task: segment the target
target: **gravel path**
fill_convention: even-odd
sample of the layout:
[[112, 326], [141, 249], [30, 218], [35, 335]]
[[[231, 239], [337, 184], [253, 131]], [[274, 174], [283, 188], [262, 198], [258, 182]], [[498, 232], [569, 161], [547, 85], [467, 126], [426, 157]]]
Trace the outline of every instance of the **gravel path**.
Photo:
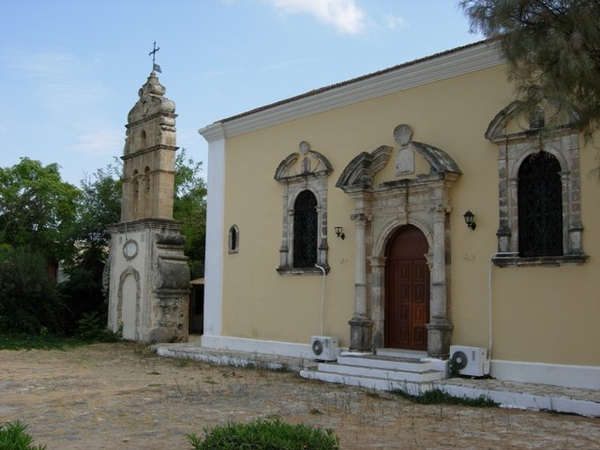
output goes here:
[[248, 421], [259, 418], [279, 418], [292, 423], [302, 422], [335, 429], [344, 450], [373, 448], [392, 449], [600, 449], [600, 420], [566, 415], [495, 408], [479, 408], [416, 404], [388, 393], [381, 393], [305, 380], [294, 373], [269, 371], [264, 369], [242, 369], [197, 362], [156, 357], [146, 347], [130, 343], [92, 345], [65, 351], [0, 351], [0, 422], [20, 420], [26, 423], [37, 444], [47, 445], [47, 450], [100, 449], [156, 450], [161, 449], [191, 449], [185, 436], [189, 433], [203, 434], [203, 428], [234, 421]]

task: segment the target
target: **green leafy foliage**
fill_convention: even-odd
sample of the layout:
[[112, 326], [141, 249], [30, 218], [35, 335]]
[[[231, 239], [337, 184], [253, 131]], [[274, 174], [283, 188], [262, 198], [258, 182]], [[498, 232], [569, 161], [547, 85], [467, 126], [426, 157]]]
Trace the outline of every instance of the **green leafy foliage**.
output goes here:
[[531, 86], [539, 86], [548, 97], [576, 106], [579, 116], [579, 127], [588, 137], [600, 122], [600, 19], [600, 2], [588, 0], [461, 0], [459, 4], [469, 17], [472, 30], [480, 30], [486, 37], [496, 39], [510, 66], [509, 78], [514, 81], [522, 96], [526, 98]]
[[[76, 326], [77, 322], [85, 318], [87, 314], [98, 314], [98, 321], [105, 323], [95, 328], [94, 333], [104, 336], [107, 320], [108, 305], [103, 290], [103, 277], [105, 262], [108, 255], [110, 236], [107, 230], [107, 225], [118, 222], [120, 218], [121, 198], [121, 183], [119, 177], [119, 166], [110, 165], [105, 168], [97, 170], [93, 175], [81, 181], [81, 193], [77, 206], [76, 221], [71, 229], [69, 240], [74, 243], [74, 251], [70, 259], [63, 261], [66, 280], [60, 286], [60, 290], [73, 316], [73, 320], [67, 332], [71, 334], [79, 331]], [[90, 330], [86, 330], [87, 335], [91, 334]]]
[[71, 316], [55, 285], [49, 277], [47, 263], [44, 257], [25, 248], [21, 247], [14, 249], [5, 247], [0, 253], [0, 333], [24, 333], [32, 335], [45, 334], [62, 334], [65, 329], [65, 325]]
[[200, 174], [202, 169], [202, 163], [187, 157], [184, 148], [177, 154], [176, 161], [174, 212], [174, 219], [182, 222], [182, 233], [186, 238], [184, 252], [189, 259], [191, 279], [203, 277], [204, 271], [205, 238], [206, 222], [206, 185]]
[[241, 449], [256, 450], [339, 450], [339, 439], [331, 429], [325, 429], [303, 424], [290, 425], [278, 419], [270, 420], [259, 420], [248, 424], [232, 423], [210, 429], [204, 428], [205, 437], [203, 441], [194, 434], [187, 435], [188, 440], [195, 450], [237, 450]]
[[104, 307], [102, 311], [84, 312], [77, 323], [78, 326], [76, 336], [77, 339], [84, 342], [106, 342], [119, 342], [122, 338], [122, 329], [115, 333], [107, 328], [107, 318]]
[[106, 250], [110, 235], [107, 230], [107, 225], [116, 223], [120, 220], [121, 202], [120, 164], [110, 164], [105, 168], [99, 169], [91, 176], [87, 177], [80, 182], [81, 195], [77, 207], [77, 222], [72, 231], [72, 236], [75, 241], [81, 244], [84, 250], [89, 248]]
[[0, 449], [5, 450], [45, 450], [47, 446], [34, 445], [32, 436], [26, 433], [27, 425], [17, 421], [0, 425]]
[[[38, 161], [22, 158], [21, 162], [13, 167], [0, 169], [0, 333], [24, 333], [35, 335], [42, 333], [75, 335], [82, 333], [81, 327], [89, 328], [94, 316], [94, 328], [83, 331], [87, 337], [95, 336], [98, 340], [113, 340], [117, 338], [105, 330], [108, 306], [103, 290], [105, 261], [108, 255], [110, 237], [106, 225], [119, 222], [121, 205], [120, 161], [101, 169], [82, 181], [80, 189], [61, 181], [58, 164], [43, 165]], [[186, 236], [185, 253], [189, 258], [190, 271], [193, 278], [203, 277], [204, 269], [206, 186], [201, 176], [202, 164], [187, 158], [184, 148], [176, 157], [174, 218], [182, 222], [182, 234]], [[57, 288], [53, 283], [60, 260], [67, 279]]]
[[57, 336], [49, 334], [40, 334], [36, 335], [26, 334], [4, 334], [0, 333], [0, 350], [67, 350], [86, 345], [101, 343], [113, 343], [121, 341], [122, 337], [122, 332], [113, 332], [107, 329], [105, 323], [102, 329], [79, 333], [73, 336]]
[[459, 397], [451, 395], [439, 389], [434, 389], [424, 392], [419, 395], [412, 395], [401, 389], [392, 390], [392, 393], [403, 398], [405, 398], [417, 404], [432, 405], [453, 405], [479, 407], [496, 407], [499, 405], [488, 397], [482, 396], [477, 398]]
[[25, 247], [44, 256], [48, 263], [57, 262], [68, 255], [73, 247], [67, 238], [74, 221], [79, 191], [76, 187], [61, 180], [57, 163], [44, 166], [38, 161], [22, 158], [20, 162], [12, 167], [0, 169], [0, 242], [15, 247]]

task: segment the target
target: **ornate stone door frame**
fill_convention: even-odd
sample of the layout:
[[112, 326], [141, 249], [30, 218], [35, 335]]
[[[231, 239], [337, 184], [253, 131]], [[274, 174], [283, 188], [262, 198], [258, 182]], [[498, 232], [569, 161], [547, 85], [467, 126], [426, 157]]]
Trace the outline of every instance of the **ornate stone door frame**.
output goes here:
[[443, 151], [434, 147], [410, 140], [413, 131], [407, 125], [400, 125], [409, 133], [397, 138], [401, 151], [409, 149], [418, 153], [429, 162], [431, 170], [428, 174], [421, 174], [414, 178], [399, 179], [375, 185], [373, 176], [387, 164], [393, 149], [387, 146], [380, 147], [371, 153], [363, 152], [353, 159], [344, 170], [336, 185], [355, 200], [355, 210], [351, 217], [356, 226], [356, 253], [354, 315], [349, 322], [351, 330], [350, 351], [360, 353], [368, 353], [383, 345], [385, 290], [385, 251], [387, 242], [398, 228], [408, 224], [418, 227], [426, 236], [430, 249], [427, 256], [430, 272], [430, 314], [428, 326], [428, 355], [432, 357], [443, 357], [448, 355], [452, 328], [449, 311], [449, 292], [447, 288], [450, 270], [450, 260], [445, 258], [450, 252], [450, 190], [461, 173], [455, 162]]

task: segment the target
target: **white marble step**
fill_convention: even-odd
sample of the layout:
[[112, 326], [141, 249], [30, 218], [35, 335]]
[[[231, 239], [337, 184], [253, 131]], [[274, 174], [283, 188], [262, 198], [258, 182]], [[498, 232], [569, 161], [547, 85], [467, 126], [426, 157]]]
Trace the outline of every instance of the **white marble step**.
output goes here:
[[[337, 363], [319, 363], [317, 369], [319, 372], [330, 373], [343, 376], [351, 376], [382, 379], [383, 380], [419, 382], [427, 382], [436, 381], [444, 378], [444, 372], [433, 370], [428, 364], [416, 363], [417, 364], [404, 363], [400, 367], [396, 366], [383, 367], [379, 366], [364, 366], [365, 361], [360, 361], [361, 364], [346, 364], [339, 359]], [[360, 362], [353, 360], [352, 363]], [[379, 364], [382, 361], [375, 361]]]
[[370, 356], [362, 356], [358, 357], [354, 356], [339, 356], [337, 360], [338, 364], [342, 365], [373, 368], [389, 370], [404, 371], [419, 373], [420, 372], [427, 372], [434, 369], [434, 365], [430, 362], [423, 362], [418, 359], [408, 358], [400, 358], [387, 356], [374, 355]]
[[425, 383], [378, 378], [374, 378], [366, 376], [359, 376], [337, 373], [327, 372], [323, 372], [316, 370], [301, 370], [300, 375], [304, 378], [333, 383], [364, 387], [364, 388], [387, 391], [399, 390], [411, 395], [420, 395], [429, 390], [433, 387], [433, 383]]

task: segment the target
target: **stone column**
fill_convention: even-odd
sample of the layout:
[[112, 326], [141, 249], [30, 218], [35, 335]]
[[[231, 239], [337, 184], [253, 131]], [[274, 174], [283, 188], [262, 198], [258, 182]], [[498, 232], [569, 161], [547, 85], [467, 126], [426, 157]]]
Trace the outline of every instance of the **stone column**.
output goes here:
[[371, 282], [372, 286], [371, 291], [372, 295], [371, 300], [370, 317], [373, 322], [372, 337], [372, 347], [376, 349], [384, 346], [384, 338], [383, 334], [384, 326], [384, 310], [385, 288], [385, 271], [386, 257], [370, 257], [371, 271]]
[[432, 357], [440, 357], [447, 356], [449, 352], [450, 336], [453, 327], [449, 322], [447, 316], [447, 294], [446, 271], [446, 243], [445, 239], [446, 225], [446, 207], [439, 205], [433, 208], [433, 247], [427, 256], [429, 261], [431, 285], [430, 298], [430, 321], [427, 326], [428, 332], [428, 355]]
[[355, 221], [356, 231], [355, 275], [355, 290], [354, 313], [352, 319], [348, 322], [351, 328], [350, 347], [350, 352], [365, 353], [372, 353], [372, 348], [371, 335], [373, 322], [368, 318], [367, 297], [366, 268], [366, 226], [368, 219], [365, 214], [359, 213], [351, 215], [351, 220]]

